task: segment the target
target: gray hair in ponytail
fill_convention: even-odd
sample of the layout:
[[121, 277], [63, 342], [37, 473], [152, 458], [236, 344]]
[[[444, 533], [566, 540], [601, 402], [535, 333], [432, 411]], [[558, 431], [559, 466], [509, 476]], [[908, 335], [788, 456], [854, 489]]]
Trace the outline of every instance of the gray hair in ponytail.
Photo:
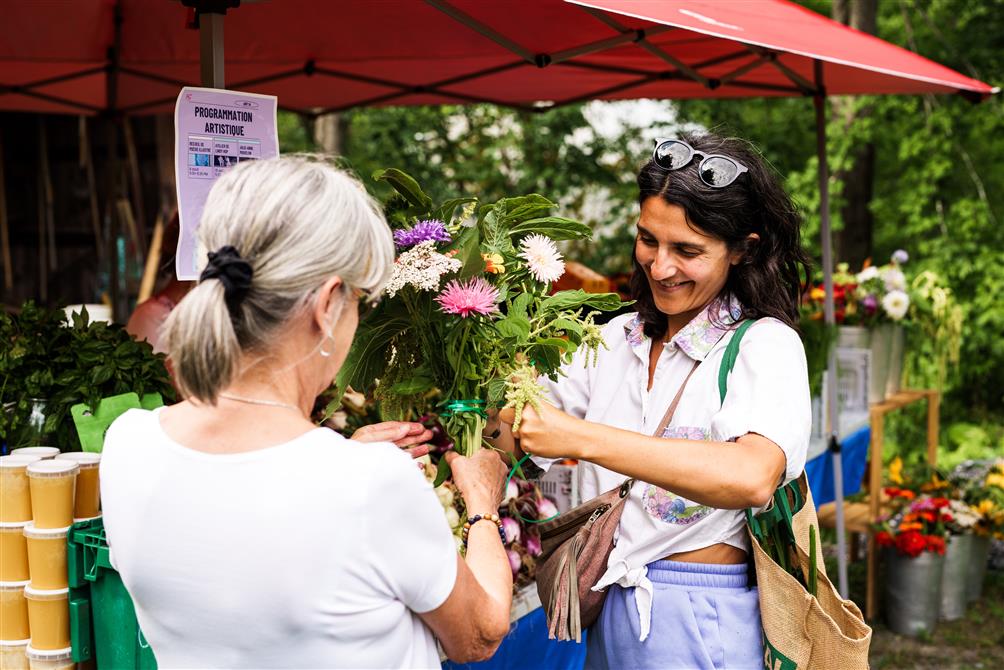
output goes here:
[[346, 286], [366, 290], [372, 298], [378, 296], [389, 276], [395, 256], [392, 235], [379, 207], [355, 178], [317, 157], [300, 155], [239, 163], [219, 178], [208, 195], [197, 234], [200, 249], [210, 252], [231, 244], [250, 265], [254, 274], [247, 294], [231, 315], [224, 298], [224, 285], [217, 279], [202, 280], [173, 310], [164, 325], [163, 335], [177, 385], [185, 396], [215, 405], [219, 392], [236, 378], [242, 353], [268, 351], [281, 328], [295, 313], [309, 305], [319, 287], [333, 275], [339, 275]]

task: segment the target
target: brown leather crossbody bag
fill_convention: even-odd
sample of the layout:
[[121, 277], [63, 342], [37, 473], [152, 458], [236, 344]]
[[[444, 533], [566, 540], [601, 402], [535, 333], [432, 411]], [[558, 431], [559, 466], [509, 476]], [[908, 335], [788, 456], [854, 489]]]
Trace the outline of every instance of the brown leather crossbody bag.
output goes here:
[[[540, 525], [542, 553], [538, 560], [536, 578], [538, 594], [547, 616], [549, 636], [552, 639], [581, 641], [581, 632], [595, 621], [600, 614], [607, 591], [593, 591], [592, 588], [606, 570], [625, 502], [635, 481], [629, 478], [620, 485], [572, 509], [553, 520]], [[672, 402], [654, 434], [660, 438], [670, 422], [687, 384], [698, 365], [696, 361]]]

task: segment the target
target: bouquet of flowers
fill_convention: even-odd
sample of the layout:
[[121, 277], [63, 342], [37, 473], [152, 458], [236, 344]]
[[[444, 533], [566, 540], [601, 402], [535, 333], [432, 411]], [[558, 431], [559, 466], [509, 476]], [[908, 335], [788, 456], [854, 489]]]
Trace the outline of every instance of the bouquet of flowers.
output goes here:
[[895, 547], [900, 554], [914, 558], [927, 550], [944, 555], [947, 530], [946, 525], [954, 520], [947, 508], [952, 504], [947, 498], [922, 494], [918, 495], [913, 490], [896, 487], [889, 487], [884, 490], [891, 503], [898, 511], [888, 518], [881, 521], [877, 524], [876, 542], [881, 546]]
[[[909, 259], [907, 251], [897, 250], [892, 256], [889, 263], [879, 267], [871, 265], [866, 261], [865, 267], [858, 273], [851, 273], [849, 263], [839, 263], [833, 275], [835, 319], [838, 324], [871, 326], [881, 322], [900, 322], [907, 316], [911, 303], [906, 276], [901, 268]], [[823, 321], [824, 286], [818, 282], [809, 292], [805, 307], [806, 316], [811, 320]]]
[[[414, 179], [397, 169], [379, 170], [373, 178], [390, 183], [396, 194], [385, 204], [398, 252], [385, 297], [361, 322], [353, 346], [338, 376], [337, 387], [371, 394], [379, 401], [383, 419], [402, 419], [437, 413], [459, 453], [469, 456], [481, 447], [488, 409], [508, 403], [516, 406], [517, 418], [524, 403], [536, 403], [541, 391], [536, 381], [538, 373], [556, 379], [561, 367], [579, 347], [585, 347], [594, 359], [603, 342], [593, 313], [618, 309], [622, 304], [618, 294], [592, 294], [577, 290], [550, 294], [551, 284], [563, 274], [564, 262], [555, 241], [589, 238], [591, 229], [580, 223], [549, 214], [556, 205], [538, 194], [503, 199], [482, 205], [474, 197], [455, 198], [436, 206]], [[442, 458], [437, 485], [449, 474]]]

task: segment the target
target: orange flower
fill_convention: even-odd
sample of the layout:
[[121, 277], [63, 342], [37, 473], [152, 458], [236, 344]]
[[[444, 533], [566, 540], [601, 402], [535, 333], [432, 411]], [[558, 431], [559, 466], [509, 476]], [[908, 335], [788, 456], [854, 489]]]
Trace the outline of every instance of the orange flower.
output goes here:
[[900, 490], [900, 497], [901, 497], [909, 501], [915, 499], [916, 495], [913, 491], [906, 489]]
[[899, 528], [899, 532], [919, 531], [923, 530], [924, 527], [922, 523], [914, 522], [909, 523], [904, 523], [900, 524]]
[[491, 254], [482, 254], [482, 257], [486, 265], [485, 271], [492, 274], [500, 274], [505, 271], [504, 258], [500, 255], [496, 253]]

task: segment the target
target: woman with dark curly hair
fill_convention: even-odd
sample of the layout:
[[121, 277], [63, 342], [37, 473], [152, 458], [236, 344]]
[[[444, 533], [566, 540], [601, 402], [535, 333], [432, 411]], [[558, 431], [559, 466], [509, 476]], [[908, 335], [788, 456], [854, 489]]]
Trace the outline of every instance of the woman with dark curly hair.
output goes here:
[[[531, 454], [542, 468], [555, 458], [577, 458], [580, 489], [584, 501], [634, 478], [606, 570], [593, 589], [608, 589], [602, 613], [589, 632], [587, 668], [760, 668], [763, 662], [757, 589], [747, 585], [747, 551], [744, 509], [764, 507], [778, 486], [797, 477], [803, 469], [810, 432], [810, 402], [804, 350], [796, 329], [802, 283], [810, 268], [800, 240], [800, 217], [775, 174], [748, 142], [706, 134], [658, 141], [653, 156], [638, 175], [640, 207], [631, 284], [638, 312], [618, 317], [604, 328], [607, 349], [593, 367], [576, 358], [557, 382], [545, 382], [553, 405], [525, 409], [515, 448]], [[725, 348], [738, 332], [743, 337], [723, 402], [719, 393], [719, 373]], [[500, 446], [507, 447], [510, 433], [504, 430]]]

